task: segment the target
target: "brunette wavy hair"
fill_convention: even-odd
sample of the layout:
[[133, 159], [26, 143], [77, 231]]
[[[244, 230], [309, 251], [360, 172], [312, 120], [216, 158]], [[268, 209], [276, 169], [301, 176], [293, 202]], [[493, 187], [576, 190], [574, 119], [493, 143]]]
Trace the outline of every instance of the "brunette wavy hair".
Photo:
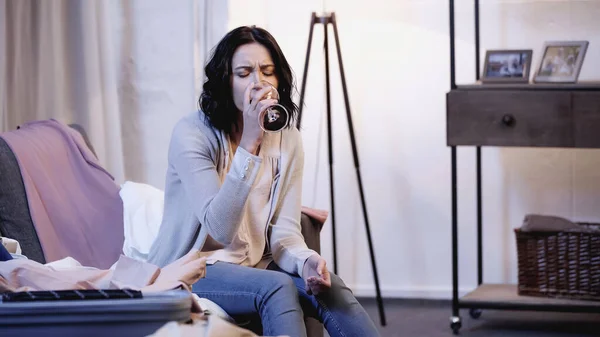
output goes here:
[[290, 115], [287, 127], [291, 127], [297, 115], [298, 107], [292, 100], [292, 90], [294, 86], [294, 78], [293, 73], [280, 47], [272, 35], [266, 30], [253, 26], [243, 26], [230, 31], [218, 44], [213, 51], [210, 59], [205, 68], [206, 80], [203, 86], [203, 91], [199, 99], [199, 107], [214, 127], [227, 133], [231, 133], [232, 129], [237, 124], [239, 111], [236, 107], [233, 100], [231, 83], [232, 69], [231, 63], [234, 53], [240, 46], [251, 43], [259, 43], [268, 50], [275, 66], [275, 74], [278, 80], [278, 90], [281, 104], [289, 111]]

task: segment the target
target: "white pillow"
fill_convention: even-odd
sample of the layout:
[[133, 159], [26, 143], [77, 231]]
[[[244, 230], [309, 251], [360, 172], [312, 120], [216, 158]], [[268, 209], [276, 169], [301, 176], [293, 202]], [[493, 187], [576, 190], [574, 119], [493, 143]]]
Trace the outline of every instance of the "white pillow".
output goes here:
[[123, 254], [131, 258], [143, 261], [147, 261], [148, 254], [151, 246], [158, 234], [163, 215], [164, 199], [164, 191], [147, 184], [128, 181], [121, 185], [120, 195], [123, 202], [124, 220], [124, 235]]

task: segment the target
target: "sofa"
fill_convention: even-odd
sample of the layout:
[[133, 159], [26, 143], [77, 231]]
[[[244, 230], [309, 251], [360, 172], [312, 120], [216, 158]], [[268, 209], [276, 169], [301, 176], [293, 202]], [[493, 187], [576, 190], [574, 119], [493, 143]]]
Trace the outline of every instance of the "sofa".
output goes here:
[[[42, 263], [47, 262], [44, 256], [29, 210], [26, 193], [17, 159], [6, 142], [0, 137], [0, 236], [16, 239], [21, 244], [22, 254], [30, 259]], [[322, 223], [304, 213], [301, 214], [301, 231], [309, 248], [320, 253], [320, 234]], [[306, 322], [308, 336], [323, 337], [323, 325], [317, 320], [307, 317]], [[83, 127], [77, 124], [68, 125], [79, 132], [83, 137], [88, 147], [95, 153], [92, 145]], [[252, 323], [246, 327], [256, 332], [260, 325]]]

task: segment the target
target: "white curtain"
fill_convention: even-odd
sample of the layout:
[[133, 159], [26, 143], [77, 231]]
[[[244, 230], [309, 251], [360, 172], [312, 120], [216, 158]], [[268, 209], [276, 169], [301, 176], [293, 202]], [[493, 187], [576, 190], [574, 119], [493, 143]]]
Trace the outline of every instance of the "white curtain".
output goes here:
[[227, 17], [227, 1], [212, 0], [0, 0], [0, 131], [10, 130], [27, 121], [52, 118], [67, 123], [78, 123], [85, 128], [102, 164], [113, 174], [119, 183], [128, 180], [152, 183], [160, 187], [166, 168], [166, 144], [171, 127], [180, 115], [186, 114], [193, 109], [203, 81], [203, 66], [209, 51], [225, 32]]
[[115, 64], [112, 51], [110, 18], [105, 1], [80, 1], [76, 0], [58, 1], [5, 0], [1, 20], [4, 24], [2, 37], [3, 55], [2, 85], [3, 101], [3, 130], [13, 129], [19, 124], [33, 120], [53, 118], [66, 123], [79, 123], [86, 129], [100, 160], [119, 181], [124, 179], [123, 150]]

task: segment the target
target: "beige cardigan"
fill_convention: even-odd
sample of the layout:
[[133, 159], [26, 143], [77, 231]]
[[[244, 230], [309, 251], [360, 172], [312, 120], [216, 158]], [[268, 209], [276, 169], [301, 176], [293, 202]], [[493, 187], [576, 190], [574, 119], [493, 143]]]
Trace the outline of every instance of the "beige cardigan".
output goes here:
[[[239, 146], [235, 153], [230, 168], [222, 184], [220, 176], [224, 171], [229, 154], [226, 134], [210, 126], [203, 112], [194, 112], [181, 119], [173, 129], [169, 148], [165, 192], [165, 205], [163, 218], [158, 235], [150, 250], [148, 261], [162, 267], [184, 255], [193, 248], [205, 251], [217, 250], [230, 244], [240, 225], [246, 201], [261, 164], [261, 158], [251, 154]], [[279, 175], [274, 181], [275, 187], [271, 202], [275, 203], [268, 218], [271, 233], [267, 241], [274, 260], [280, 268], [292, 274], [301, 275], [304, 263], [308, 257], [317, 253], [307, 247], [301, 232], [300, 222], [304, 155], [300, 133], [295, 127], [281, 132], [281, 153]]]

